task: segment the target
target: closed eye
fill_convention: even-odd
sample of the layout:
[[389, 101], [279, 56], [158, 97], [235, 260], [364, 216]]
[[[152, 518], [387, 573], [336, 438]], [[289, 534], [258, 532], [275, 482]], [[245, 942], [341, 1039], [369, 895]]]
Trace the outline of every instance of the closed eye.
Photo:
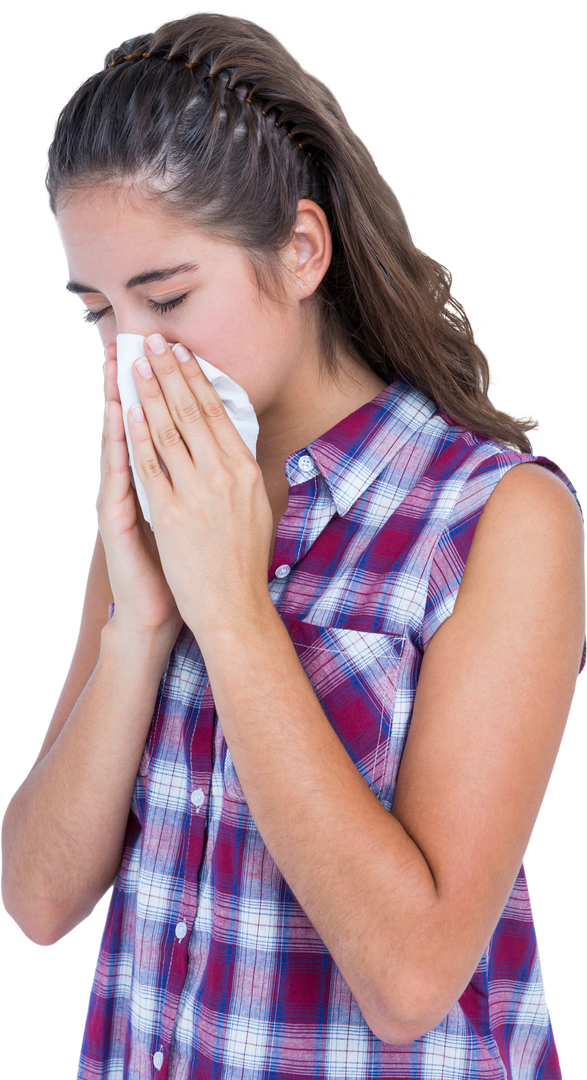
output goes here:
[[[163, 303], [156, 302], [152, 300], [148, 300], [148, 304], [159, 314], [164, 314], [172, 310], [185, 300], [188, 295], [187, 293]], [[94, 312], [87, 310], [83, 317], [86, 322], [91, 324], [95, 324], [103, 317], [112, 311], [111, 304], [100, 311]]]

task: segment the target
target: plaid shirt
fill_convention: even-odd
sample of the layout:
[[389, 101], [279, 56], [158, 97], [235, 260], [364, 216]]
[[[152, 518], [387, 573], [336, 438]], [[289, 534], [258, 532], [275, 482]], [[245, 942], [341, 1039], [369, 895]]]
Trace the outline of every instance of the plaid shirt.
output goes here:
[[[328, 951], [273, 862], [249, 812], [215, 710], [210, 684], [197, 642], [185, 623], [163, 674], [133, 796], [123, 857], [114, 887], [92, 992], [78, 1076], [80, 1080], [327, 1080], [390, 1078], [409, 1080], [555, 1080], [561, 1074], [545, 1001], [526, 881], [522, 867], [496, 929], [464, 993], [437, 1027], [408, 1045], [386, 1045], [372, 1033]], [[506, 470], [521, 462], [536, 461], [558, 475], [577, 498], [571, 482], [551, 460], [511, 450], [460, 427], [412, 383], [398, 379], [373, 399], [285, 462], [290, 502], [279, 526], [269, 580], [270, 593], [327, 717], [358, 768], [384, 806], [390, 809], [410, 719], [423, 652], [436, 629], [451, 614], [475, 528], [484, 504]]]

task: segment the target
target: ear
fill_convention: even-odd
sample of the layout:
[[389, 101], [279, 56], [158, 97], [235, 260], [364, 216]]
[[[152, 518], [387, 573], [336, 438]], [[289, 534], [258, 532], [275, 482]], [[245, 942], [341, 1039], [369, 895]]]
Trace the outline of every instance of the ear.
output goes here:
[[325, 213], [315, 202], [308, 200], [299, 200], [292, 244], [290, 267], [293, 271], [298, 299], [304, 299], [313, 294], [329, 267], [332, 255], [332, 243], [330, 230]]

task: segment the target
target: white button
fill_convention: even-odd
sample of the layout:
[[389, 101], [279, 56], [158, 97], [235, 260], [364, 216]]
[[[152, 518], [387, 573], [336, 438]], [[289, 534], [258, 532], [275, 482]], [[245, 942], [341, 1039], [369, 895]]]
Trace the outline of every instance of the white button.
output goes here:
[[176, 925], [175, 932], [177, 938], [181, 941], [186, 936], [187, 932], [187, 925], [185, 921], [181, 921]]
[[157, 1051], [153, 1056], [153, 1062], [155, 1069], [159, 1070], [163, 1063], [163, 1051]]
[[309, 472], [313, 470], [314, 466], [313, 459], [308, 455], [304, 455], [299, 459], [298, 464], [301, 469], [305, 472]]
[[197, 813], [199, 813], [199, 810], [205, 800], [205, 796], [202, 788], [198, 788], [191, 793], [191, 799], [192, 803], [196, 806]]
[[278, 567], [275, 571], [275, 576], [279, 578], [284, 578], [288, 576], [291, 570], [291, 566], [284, 564]]

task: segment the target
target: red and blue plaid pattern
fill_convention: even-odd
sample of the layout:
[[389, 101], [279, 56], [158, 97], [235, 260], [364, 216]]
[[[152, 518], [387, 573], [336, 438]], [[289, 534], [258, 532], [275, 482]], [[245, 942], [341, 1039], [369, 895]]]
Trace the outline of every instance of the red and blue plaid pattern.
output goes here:
[[[115, 883], [92, 991], [78, 1080], [360, 1080], [559, 1080], [560, 1072], [545, 1000], [526, 881], [522, 867], [498, 925], [465, 992], [437, 1028], [408, 1045], [391, 1046], [374, 1037], [330, 955], [273, 862], [250, 815], [221, 730], [201, 653], [190, 629], [184, 624], [160, 683], [153, 720], [137, 777], [122, 862]], [[415, 386], [399, 378], [371, 401], [286, 460], [290, 505], [280, 523], [268, 588], [324, 710], [351, 757], [382, 803], [390, 808], [410, 720], [422, 654], [438, 626], [451, 614], [475, 528], [484, 504], [506, 470], [521, 462], [536, 461], [558, 475], [577, 498], [571, 482], [551, 460], [511, 450], [470, 432], [443, 413]]]

